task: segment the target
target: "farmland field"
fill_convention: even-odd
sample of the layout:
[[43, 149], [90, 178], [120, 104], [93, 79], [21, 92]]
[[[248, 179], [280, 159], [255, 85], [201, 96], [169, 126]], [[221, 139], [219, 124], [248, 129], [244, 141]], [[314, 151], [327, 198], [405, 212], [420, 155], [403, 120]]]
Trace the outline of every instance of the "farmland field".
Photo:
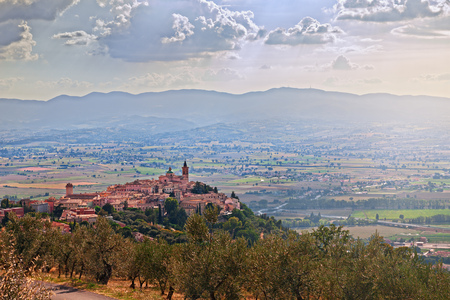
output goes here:
[[416, 210], [372, 210], [356, 211], [352, 213], [352, 216], [356, 218], [366, 218], [375, 220], [378, 213], [379, 219], [381, 220], [388, 219], [386, 220], [399, 219], [399, 215], [403, 215], [405, 219], [409, 219], [416, 218], [421, 216], [428, 217], [440, 214], [446, 215], [450, 215], [450, 210], [446, 209], [420, 209]]

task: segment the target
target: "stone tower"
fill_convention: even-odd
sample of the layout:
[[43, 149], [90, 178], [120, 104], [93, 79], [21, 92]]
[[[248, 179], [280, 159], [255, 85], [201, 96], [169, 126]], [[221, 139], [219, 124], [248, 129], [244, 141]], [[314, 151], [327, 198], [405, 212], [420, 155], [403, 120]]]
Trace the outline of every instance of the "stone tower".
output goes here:
[[74, 195], [73, 194], [73, 185], [70, 183], [69, 182], [66, 186], [66, 196]]
[[187, 164], [185, 160], [183, 167], [182, 168], [182, 173], [183, 179], [187, 181], [188, 183], [189, 181], [189, 166], [188, 168]]

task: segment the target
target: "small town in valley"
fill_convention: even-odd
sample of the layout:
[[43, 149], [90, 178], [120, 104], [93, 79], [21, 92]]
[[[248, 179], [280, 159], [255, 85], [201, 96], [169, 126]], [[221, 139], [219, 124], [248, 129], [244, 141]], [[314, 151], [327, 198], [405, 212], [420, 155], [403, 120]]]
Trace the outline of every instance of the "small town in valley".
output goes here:
[[[176, 175], [170, 167], [166, 174], [152, 180], [138, 180], [128, 183], [109, 186], [106, 191], [87, 193], [74, 193], [74, 187], [72, 183], [67, 183], [65, 196], [58, 199], [51, 197], [43, 201], [27, 199], [20, 200], [21, 207], [8, 208], [0, 210], [0, 220], [4, 217], [6, 213], [13, 212], [19, 217], [24, 216], [24, 208], [30, 208], [39, 213], [52, 214], [56, 206], [64, 208], [60, 220], [70, 222], [81, 222], [85, 221], [91, 224], [95, 223], [98, 216], [94, 208], [104, 206], [109, 203], [116, 211], [122, 211], [127, 208], [136, 208], [143, 211], [147, 209], [161, 209], [164, 215], [164, 203], [167, 198], [174, 198], [178, 200], [180, 207], [184, 209], [188, 216], [205, 210], [206, 206], [210, 203], [220, 208], [220, 215], [230, 215], [234, 209], [240, 209], [240, 203], [237, 198], [229, 197], [223, 193], [219, 193], [217, 189], [200, 182], [189, 181], [189, 168], [185, 160], [182, 170], [182, 175]], [[62, 226], [58, 223], [53, 226]]]

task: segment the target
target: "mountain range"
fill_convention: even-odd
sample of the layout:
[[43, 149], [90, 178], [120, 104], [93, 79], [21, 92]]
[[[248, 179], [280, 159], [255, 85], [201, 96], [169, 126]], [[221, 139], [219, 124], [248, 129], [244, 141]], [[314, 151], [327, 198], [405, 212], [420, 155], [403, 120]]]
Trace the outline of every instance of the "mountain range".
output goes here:
[[204, 90], [175, 90], [163, 92], [150, 92], [136, 95], [122, 92], [99, 93], [95, 92], [81, 97], [62, 95], [47, 101], [8, 99], [0, 99], [0, 129], [23, 129], [27, 130], [105, 128], [150, 129], [156, 133], [183, 130], [220, 123], [231, 123], [270, 119], [277, 120], [296, 120], [316, 122], [412, 122], [449, 121], [450, 98], [423, 96], [399, 96], [388, 94], [372, 94], [360, 95], [311, 89], [278, 88], [260, 92], [252, 92], [240, 95]]

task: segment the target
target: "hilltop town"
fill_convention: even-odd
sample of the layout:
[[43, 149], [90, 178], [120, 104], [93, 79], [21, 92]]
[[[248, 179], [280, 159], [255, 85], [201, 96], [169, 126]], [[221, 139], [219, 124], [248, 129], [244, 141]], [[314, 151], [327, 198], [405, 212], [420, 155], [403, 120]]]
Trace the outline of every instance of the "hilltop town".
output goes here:
[[[182, 175], [176, 175], [170, 167], [165, 175], [161, 175], [158, 179], [142, 180], [137, 180], [128, 183], [109, 186], [106, 191], [90, 193], [74, 193], [74, 187], [72, 183], [66, 184], [66, 195], [58, 199], [51, 197], [43, 201], [24, 199], [20, 201], [22, 208], [10, 208], [19, 216], [23, 216], [23, 207], [30, 207], [37, 212], [44, 213], [52, 213], [55, 207], [59, 206], [65, 209], [61, 216], [61, 220], [72, 222], [72, 221], [81, 222], [86, 221], [93, 224], [97, 218], [94, 207], [102, 207], [109, 203], [116, 211], [121, 211], [125, 208], [136, 208], [144, 211], [147, 209], [164, 209], [164, 203], [166, 199], [171, 197], [177, 199], [181, 208], [183, 208], [188, 216], [198, 212], [204, 211], [206, 205], [210, 203], [220, 207], [220, 215], [228, 215], [235, 209], [240, 209], [240, 203], [238, 199], [234, 197], [228, 197], [223, 193], [219, 193], [217, 189], [200, 182], [189, 181], [189, 168], [185, 160], [182, 170]], [[0, 219], [4, 216], [6, 210], [1, 210]]]

